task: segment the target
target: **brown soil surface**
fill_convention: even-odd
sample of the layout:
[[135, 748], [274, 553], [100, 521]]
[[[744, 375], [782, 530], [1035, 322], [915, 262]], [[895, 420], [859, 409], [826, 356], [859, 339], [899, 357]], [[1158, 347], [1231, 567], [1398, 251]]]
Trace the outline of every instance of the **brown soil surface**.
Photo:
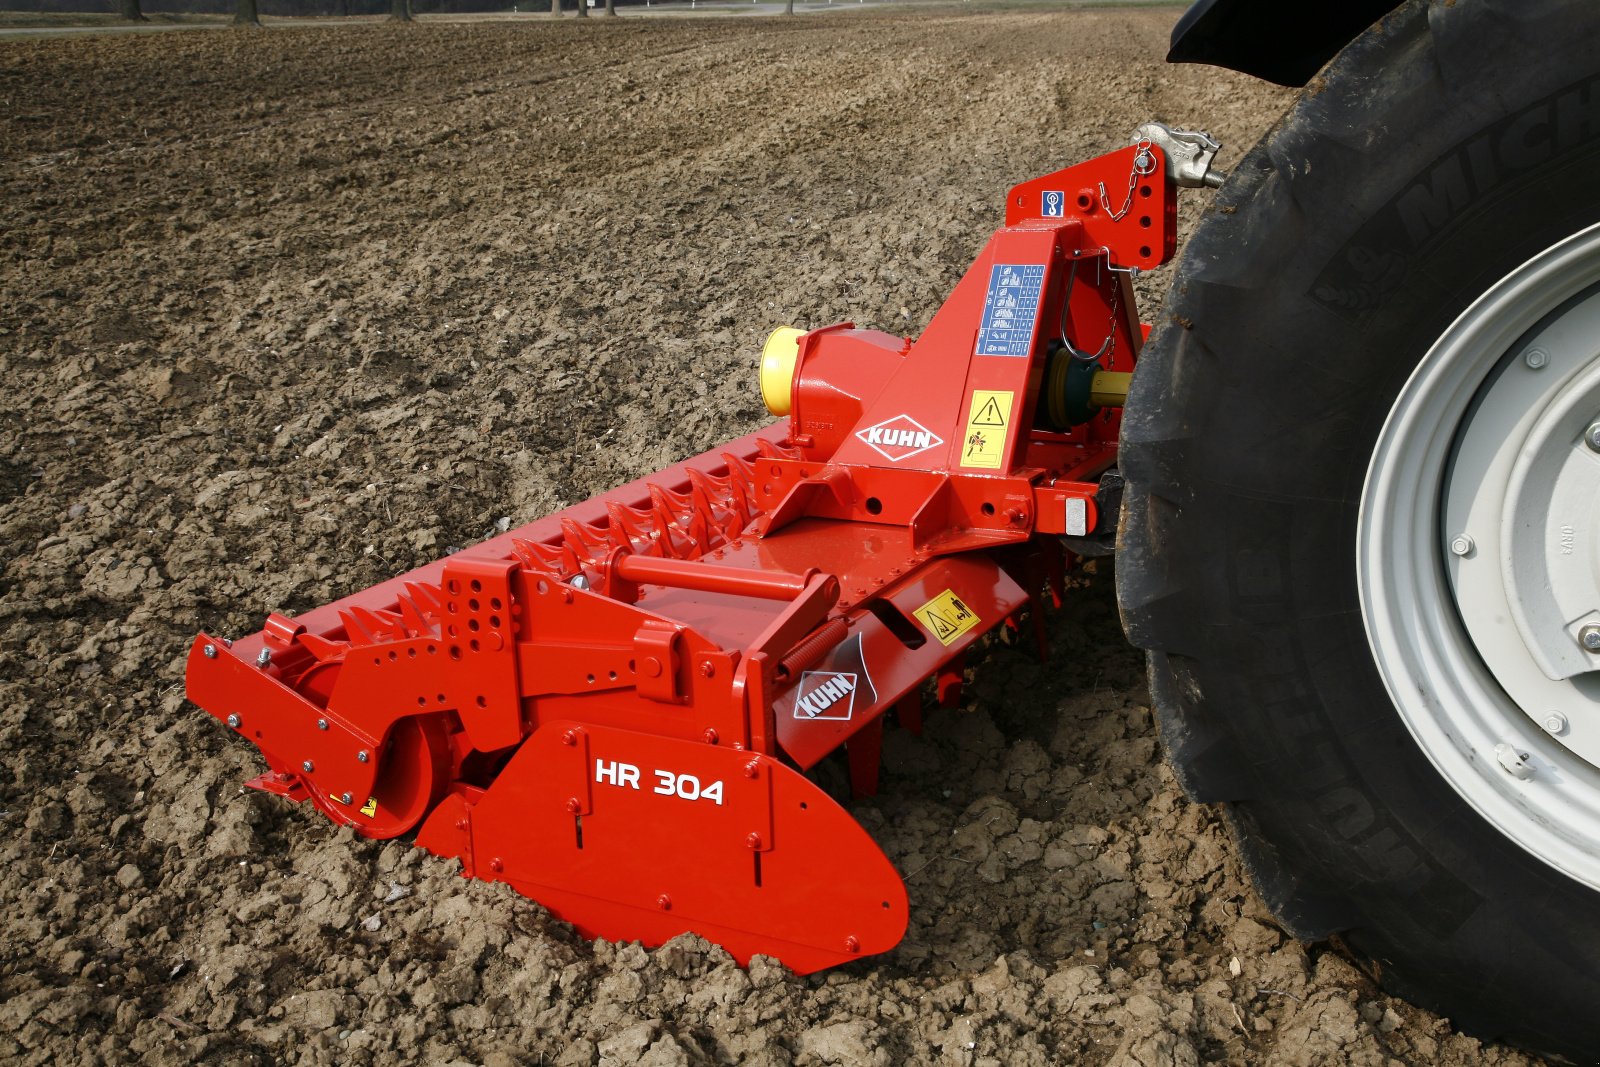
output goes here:
[[1174, 12], [931, 13], [750, 20], [641, 20], [212, 32], [0, 45], [0, 509], [7, 552], [0, 590], [0, 1060], [15, 1062], [443, 1063], [1494, 1064], [1528, 1063], [1382, 993], [1331, 950], [1284, 937], [1248, 888], [1218, 817], [1184, 801], [1159, 759], [1138, 657], [1123, 645], [1104, 573], [1055, 616], [1051, 665], [994, 646], [961, 711], [934, 715], [923, 738], [891, 734], [883, 796], [853, 807], [908, 877], [913, 925], [895, 953], [805, 979], [759, 961], [747, 972], [692, 937], [656, 950], [584, 941], [505, 887], [469, 882], [408, 845], [363, 842], [309, 811], [238, 787], [262, 768], [254, 751], [183, 701], [182, 656], [194, 631], [251, 632], [269, 609], [294, 613], [383, 578], [759, 425], [753, 356], [771, 325], [841, 320], [910, 332], [926, 321], [996, 221], [1007, 184], [1116, 147], [1148, 116], [1209, 128], [1240, 151], [1272, 121], [1288, 94], [1224, 73], [1159, 65]]

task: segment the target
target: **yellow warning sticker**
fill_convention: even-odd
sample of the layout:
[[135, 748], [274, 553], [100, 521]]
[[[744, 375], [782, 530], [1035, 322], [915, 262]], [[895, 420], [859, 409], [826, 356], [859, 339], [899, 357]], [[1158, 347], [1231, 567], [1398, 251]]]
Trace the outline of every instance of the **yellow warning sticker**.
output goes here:
[[950, 590], [946, 589], [912, 613], [943, 645], [947, 646], [974, 627], [979, 622], [978, 615]]
[[369, 797], [368, 801], [359, 809], [361, 814], [368, 817], [375, 816], [377, 809], [377, 802], [375, 797]]
[[1010, 391], [973, 390], [959, 466], [973, 468], [1000, 469], [1013, 405], [1014, 393]]

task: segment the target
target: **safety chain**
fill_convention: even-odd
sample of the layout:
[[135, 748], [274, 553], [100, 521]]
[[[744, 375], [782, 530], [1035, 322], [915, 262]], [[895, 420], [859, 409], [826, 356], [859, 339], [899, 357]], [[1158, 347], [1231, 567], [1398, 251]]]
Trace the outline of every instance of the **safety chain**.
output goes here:
[[1133, 159], [1125, 200], [1120, 209], [1113, 210], [1108, 200], [1105, 183], [1101, 181], [1098, 188], [1100, 204], [1113, 222], [1120, 221], [1130, 209], [1134, 199], [1134, 194], [1141, 178], [1148, 176], [1156, 170], [1156, 159], [1151, 151], [1152, 143], [1148, 138], [1141, 138], [1136, 145], [1137, 151]]

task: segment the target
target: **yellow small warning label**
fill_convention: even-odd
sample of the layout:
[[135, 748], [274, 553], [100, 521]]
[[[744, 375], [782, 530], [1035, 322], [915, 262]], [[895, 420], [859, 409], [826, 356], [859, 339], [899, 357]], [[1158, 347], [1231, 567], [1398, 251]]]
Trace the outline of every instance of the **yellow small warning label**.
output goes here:
[[375, 797], [369, 797], [368, 801], [359, 809], [361, 814], [368, 817], [375, 816], [377, 809], [377, 802]]
[[1010, 391], [973, 390], [959, 466], [971, 468], [1000, 469], [1013, 405], [1014, 393]]
[[974, 627], [979, 620], [977, 614], [950, 590], [946, 589], [912, 613], [943, 645], [947, 646]]

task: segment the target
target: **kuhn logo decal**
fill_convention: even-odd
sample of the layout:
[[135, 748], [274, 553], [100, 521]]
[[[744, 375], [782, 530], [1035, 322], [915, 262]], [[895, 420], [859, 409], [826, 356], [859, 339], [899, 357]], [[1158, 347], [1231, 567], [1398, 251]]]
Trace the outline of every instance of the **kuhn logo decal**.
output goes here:
[[809, 671], [802, 673], [794, 708], [794, 717], [800, 719], [848, 720], [852, 717], [855, 694], [859, 683], [857, 674], [845, 672]]
[[778, 696], [772, 704], [777, 717], [803, 723], [817, 723], [816, 729], [838, 731], [847, 727], [820, 725], [829, 722], [838, 723], [870, 716], [878, 703], [878, 694], [863, 656], [861, 633], [856, 633], [837, 645], [813, 669], [802, 672], [797, 682]]
[[892, 462], [898, 462], [945, 443], [942, 438], [928, 430], [909, 416], [902, 414], [857, 432], [856, 437]]

